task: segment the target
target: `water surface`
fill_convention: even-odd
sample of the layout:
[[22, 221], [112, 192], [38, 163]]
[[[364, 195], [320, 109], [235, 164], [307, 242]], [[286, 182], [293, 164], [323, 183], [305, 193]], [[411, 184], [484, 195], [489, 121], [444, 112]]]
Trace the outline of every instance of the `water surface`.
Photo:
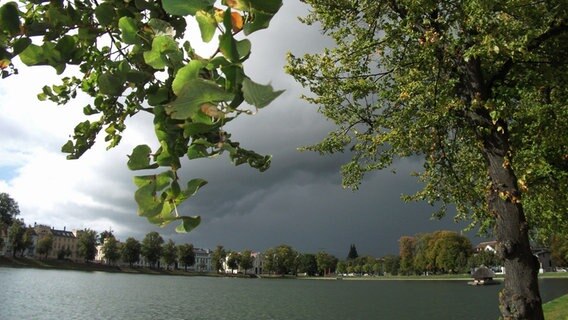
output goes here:
[[[327, 320], [370, 319], [497, 319], [499, 315], [497, 301], [497, 293], [501, 286], [472, 287], [461, 281], [344, 281], [246, 279], [149, 275], [138, 275], [114, 273], [0, 268], [0, 319], [229, 319], [233, 320], [278, 319], [284, 320], [299, 319], [323, 319]], [[568, 292], [568, 279], [545, 279], [540, 281], [543, 300], [548, 301]]]

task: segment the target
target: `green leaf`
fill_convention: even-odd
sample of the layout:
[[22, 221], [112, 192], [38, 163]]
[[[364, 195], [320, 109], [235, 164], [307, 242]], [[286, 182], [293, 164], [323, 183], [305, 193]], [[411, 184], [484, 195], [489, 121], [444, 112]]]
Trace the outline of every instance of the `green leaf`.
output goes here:
[[[184, 126], [184, 137], [188, 137], [209, 132], [216, 130], [221, 126], [221, 122], [219, 120], [219, 122], [212, 124], [208, 124], [197, 122], [187, 122]], [[209, 117], [206, 118], [210, 119]]]
[[274, 91], [271, 85], [261, 85], [254, 82], [248, 78], [243, 79], [243, 89], [244, 98], [246, 102], [259, 108], [263, 108], [269, 104], [284, 92], [284, 90]]
[[202, 10], [206, 11], [212, 8], [216, 0], [162, 0], [162, 4], [163, 8], [168, 14], [182, 16], [191, 15], [195, 15], [197, 11]]
[[97, 82], [101, 93], [111, 96], [120, 96], [124, 90], [124, 81], [119, 76], [108, 73], [105, 73], [98, 76]]
[[203, 145], [198, 144], [194, 144], [190, 146], [189, 146], [187, 154], [188, 158], [188, 159], [192, 160], [193, 159], [204, 158], [209, 156], [209, 154], [207, 151], [207, 147]]
[[231, 62], [239, 62], [239, 54], [236, 41], [233, 36], [232, 31], [232, 25], [231, 18], [230, 9], [227, 9], [224, 15], [224, 22], [225, 32], [219, 36], [219, 49], [225, 58]]
[[61, 149], [61, 152], [66, 153], [73, 153], [74, 151], [74, 146], [72, 141], [70, 140], [68, 140], [67, 143], [64, 144]]
[[150, 158], [151, 148], [146, 145], [139, 145], [134, 148], [133, 153], [129, 157], [127, 164], [130, 170], [134, 170], [153, 169], [158, 167], [158, 164], [150, 164]]
[[201, 79], [192, 79], [185, 82], [179, 94], [175, 100], [167, 105], [166, 110], [169, 115], [174, 119], [178, 119], [183, 120], [191, 117], [200, 110], [201, 106], [206, 103], [215, 103], [232, 100], [234, 95], [218, 85], [214, 82]]
[[32, 42], [30, 38], [24, 37], [25, 38], [20, 38], [14, 42], [13, 49], [13, 54], [16, 55], [17, 55], [24, 51]]
[[157, 36], [153, 39], [151, 51], [147, 51], [143, 54], [145, 62], [149, 65], [156, 69], [164, 69], [168, 64], [165, 54], [169, 52], [174, 52], [179, 51], [177, 44], [171, 36], [161, 35], [162, 36]]
[[177, 71], [175, 78], [172, 84], [172, 90], [178, 97], [181, 93], [181, 91], [188, 81], [195, 79], [197, 79], [200, 71], [204, 66], [202, 62], [198, 60], [191, 60], [188, 64]]
[[124, 43], [129, 44], [140, 44], [141, 40], [138, 36], [138, 31], [137, 22], [135, 19], [125, 16], [120, 18], [118, 25], [122, 35], [122, 39]]
[[57, 52], [61, 53], [61, 60], [62, 58], [65, 62], [66, 61], [70, 60], [73, 56], [75, 52], [77, 45], [76, 46], [77, 41], [75, 37], [69, 35], [65, 35], [58, 41], [56, 46], [54, 48], [58, 51]]
[[18, 6], [16, 2], [9, 2], [0, 7], [0, 30], [4, 31], [4, 30], [11, 34], [11, 35], [15, 35], [20, 33], [20, 22], [19, 17]]
[[245, 36], [254, 32], [268, 27], [271, 20], [278, 11], [282, 5], [282, 0], [244, 0], [238, 2], [242, 2], [242, 6], [248, 9], [252, 17], [252, 20], [246, 23], [244, 27]]
[[196, 12], [196, 19], [198, 23], [201, 33], [202, 40], [207, 43], [210, 42], [214, 35], [217, 28], [217, 23], [214, 16], [209, 12], [201, 11]]
[[167, 87], [160, 87], [160, 88], [155, 91], [156, 92], [148, 93], [148, 104], [155, 106], [159, 105], [167, 101], [169, 97], [169, 91]]
[[236, 43], [236, 47], [239, 57], [241, 61], [245, 59], [250, 55], [251, 51], [251, 44], [250, 40], [246, 39], [242, 39], [244, 40], [239, 41]]
[[194, 229], [199, 225], [201, 221], [201, 217], [199, 216], [195, 216], [191, 217], [187, 216], [183, 216], [176, 219], [181, 220], [182, 220], [182, 223], [175, 228], [176, 232], [181, 233], [185, 233], [189, 232]]
[[163, 35], [175, 36], [175, 32], [171, 24], [163, 20], [152, 18], [148, 23], [148, 24], [152, 29], [154, 32], [156, 36]]
[[44, 64], [48, 63], [45, 57], [43, 48], [39, 46], [34, 44], [30, 44], [19, 56], [22, 62], [27, 65], [30, 66]]
[[115, 16], [115, 11], [114, 6], [109, 3], [102, 3], [96, 7], [95, 10], [95, 15], [100, 24], [104, 26], [107, 26], [112, 24], [114, 20]]
[[181, 199], [177, 199], [181, 202], [194, 195], [201, 188], [208, 183], [206, 180], [197, 178], [198, 179], [194, 179], [190, 180], [187, 184], [187, 188], [181, 192]]

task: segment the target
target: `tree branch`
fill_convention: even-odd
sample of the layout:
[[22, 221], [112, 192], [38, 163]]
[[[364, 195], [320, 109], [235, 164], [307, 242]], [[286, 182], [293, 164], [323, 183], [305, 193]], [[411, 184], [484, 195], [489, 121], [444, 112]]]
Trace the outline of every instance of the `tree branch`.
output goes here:
[[[532, 51], [538, 48], [542, 44], [546, 41], [554, 37], [562, 34], [568, 32], [568, 23], [566, 20], [562, 20], [559, 24], [551, 27], [545, 32], [531, 41], [527, 46], [527, 51]], [[501, 67], [497, 73], [488, 81], [488, 87], [490, 90], [497, 81], [503, 81], [508, 74], [512, 68], [514, 63], [511, 56]]]

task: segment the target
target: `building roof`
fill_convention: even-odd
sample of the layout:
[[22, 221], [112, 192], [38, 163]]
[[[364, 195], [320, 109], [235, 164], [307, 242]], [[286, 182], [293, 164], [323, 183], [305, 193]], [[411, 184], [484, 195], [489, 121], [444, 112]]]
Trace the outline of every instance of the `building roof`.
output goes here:
[[75, 236], [72, 232], [64, 230], [61, 230], [51, 229], [52, 234], [57, 237], [74, 238], [75, 238]]
[[497, 241], [486, 241], [488, 242], [483, 242], [479, 243], [476, 247], [476, 249], [483, 249], [489, 246], [493, 248], [495, 248], [497, 243]]

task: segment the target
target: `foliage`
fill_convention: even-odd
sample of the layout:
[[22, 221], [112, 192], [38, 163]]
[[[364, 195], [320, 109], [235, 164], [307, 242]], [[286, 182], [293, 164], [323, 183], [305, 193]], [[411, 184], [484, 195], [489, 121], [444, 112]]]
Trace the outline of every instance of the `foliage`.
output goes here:
[[128, 262], [131, 268], [133, 264], [138, 262], [141, 252], [141, 245], [139, 241], [134, 238], [130, 237], [129, 237], [121, 247], [121, 256], [124, 262]]
[[39, 255], [43, 255], [46, 260], [48, 256], [53, 247], [53, 235], [49, 232], [47, 235], [38, 240], [37, 245], [37, 252]]
[[307, 253], [299, 255], [298, 260], [298, 272], [304, 273], [308, 276], [315, 276], [318, 272], [318, 263], [316, 259], [316, 255]]
[[[270, 85], [257, 84], [245, 74], [243, 64], [250, 56], [252, 44], [246, 36], [265, 28], [282, 5], [282, 0], [225, 0], [220, 2], [205, 0], [183, 1], [174, 0], [152, 1], [132, 1], [110, 0], [100, 3], [96, 0], [76, 1], [26, 1], [6, 3], [0, 7], [0, 67], [3, 79], [17, 73], [17, 57], [27, 66], [47, 65], [53, 67], [57, 74], [62, 76], [60, 84], [45, 86], [38, 96], [39, 100], [50, 100], [58, 104], [66, 104], [81, 92], [91, 97], [92, 101], [83, 110], [88, 119], [78, 124], [71, 139], [61, 149], [72, 159], [76, 159], [93, 146], [98, 134], [102, 134], [110, 149], [118, 144], [126, 127], [126, 120], [142, 111], [153, 115], [158, 148], [153, 150], [147, 145], [137, 146], [129, 157], [128, 167], [133, 170], [168, 168], [162, 172], [134, 177], [134, 182], [138, 188], [135, 194], [139, 214], [154, 224], [164, 226], [174, 221], [179, 221], [177, 232], [188, 232], [200, 223], [200, 216], [180, 216], [177, 207], [207, 183], [198, 177], [183, 184], [178, 175], [183, 157], [191, 159], [210, 157], [226, 152], [235, 165], [246, 163], [262, 172], [268, 168], [271, 158], [242, 148], [224, 128], [227, 124], [241, 115], [254, 113], [251, 109], [263, 108], [283, 92], [274, 91]], [[186, 39], [187, 18], [197, 22], [203, 43], [216, 38], [217, 51], [209, 57], [200, 57]], [[81, 72], [80, 76], [62, 74], [69, 66], [75, 66], [72, 73]], [[244, 101], [248, 106], [242, 107]]]
[[59, 249], [57, 253], [57, 259], [59, 260], [63, 260], [71, 256], [72, 252], [68, 245]]
[[78, 232], [78, 255], [83, 258], [86, 262], [94, 260], [96, 255], [97, 236], [97, 232], [93, 230], [89, 229], [85, 229]]
[[173, 240], [169, 239], [168, 242], [165, 243], [162, 248], [162, 261], [163, 259], [165, 266], [166, 264], [166, 269], [169, 269], [169, 266], [176, 263], [177, 261], [177, 249], [175, 244]]
[[383, 258], [384, 268], [384, 272], [389, 274], [392, 275], [398, 275], [400, 268], [400, 257], [395, 255], [388, 255], [384, 257]]
[[347, 260], [353, 260], [359, 257], [358, 256], [357, 250], [354, 244], [351, 244], [350, 247], [347, 258]]
[[228, 254], [227, 261], [227, 267], [231, 269], [231, 273], [235, 272], [234, 271], [234, 269], [237, 269], [239, 265], [240, 261], [240, 254], [237, 252], [231, 252]]
[[111, 234], [104, 237], [103, 239], [102, 250], [104, 257], [107, 261], [107, 263], [112, 265], [113, 264], [119, 259], [121, 255], [120, 252], [121, 250], [119, 242], [116, 239], [111, 232]]
[[399, 239], [399, 245], [400, 251], [399, 249], [400, 263], [400, 272], [404, 275], [409, 275], [414, 273], [414, 257], [415, 237], [404, 236]]
[[475, 253], [471, 256], [468, 261], [468, 265], [470, 269], [475, 268], [480, 266], [493, 267], [502, 266], [503, 262], [495, 253], [491, 251], [483, 250], [483, 251]]
[[18, 216], [20, 213], [18, 203], [13, 199], [6, 193], [0, 193], [0, 219], [3, 224], [7, 226], [10, 226], [17, 215]]
[[297, 267], [296, 261], [297, 253], [292, 247], [288, 245], [283, 244], [273, 248], [270, 248], [264, 252], [264, 257], [265, 269], [268, 271], [275, 272], [276, 274], [283, 275], [287, 274], [291, 272], [295, 272]]
[[156, 232], [149, 232], [144, 238], [141, 245], [141, 255], [145, 258], [152, 268], [156, 267], [156, 265], [162, 256], [163, 249], [162, 245], [164, 242], [163, 238]]
[[550, 245], [551, 255], [553, 262], [556, 266], [561, 266], [563, 267], [568, 266], [568, 235], [564, 234], [558, 234], [552, 237]]
[[542, 319], [535, 260], [530, 250], [528, 233], [531, 228], [545, 229], [550, 233], [566, 229], [568, 198], [568, 135], [559, 133], [568, 132], [568, 88], [565, 84], [568, 79], [568, 12], [565, 1], [523, 1], [489, 2], [480, 0], [458, 1], [413, 1], [305, 0], [312, 8], [304, 23], [317, 23], [337, 43], [334, 48], [299, 58], [290, 55], [288, 71], [314, 94], [305, 99], [319, 106], [322, 113], [339, 126], [320, 143], [307, 149], [325, 153], [339, 152], [347, 149], [353, 152], [352, 160], [342, 167], [344, 187], [358, 188], [364, 173], [389, 167], [399, 158], [419, 156], [425, 165], [416, 175], [424, 188], [406, 200], [426, 200], [436, 208], [435, 216], [445, 215], [451, 203], [460, 219], [468, 219], [483, 230], [495, 232], [507, 273], [500, 306], [503, 318], [520, 319], [527, 318]]
[[[438, 231], [431, 233], [419, 234], [414, 237], [414, 245], [412, 249], [414, 256], [413, 265], [408, 267], [419, 273], [428, 272], [455, 273], [465, 271], [468, 265], [468, 260], [472, 253], [472, 245], [468, 238], [452, 231]], [[401, 267], [403, 260], [401, 255]]]
[[8, 229], [8, 242], [11, 247], [12, 251], [12, 257], [15, 257], [17, 252], [23, 251], [24, 245], [24, 234], [26, 229], [23, 220], [14, 219], [12, 223]]
[[239, 263], [238, 261], [239, 267], [243, 270], [243, 274], [246, 274], [248, 269], [252, 268], [253, 266], [254, 260], [254, 256], [252, 256], [252, 254], [251, 250], [245, 250], [240, 254]]
[[109, 238], [110, 237], [114, 237], [112, 230], [106, 230], [100, 233], [99, 234], [97, 238], [97, 244], [102, 245], [105, 243], [105, 239]]
[[187, 271], [187, 268], [194, 265], [195, 263], [195, 255], [194, 248], [192, 244], [182, 244], [177, 246], [177, 258], [178, 262], [184, 265], [184, 270]]
[[347, 268], [348, 266], [346, 262], [344, 261], [338, 261], [336, 268], [336, 272], [340, 274], [344, 274], [347, 273]]
[[321, 251], [316, 254], [316, 258], [318, 271], [320, 274], [324, 276], [331, 273], [335, 272], [336, 266], [338, 262], [338, 259], [334, 256], [325, 252]]
[[223, 262], [226, 257], [226, 252], [223, 246], [219, 245], [218, 245], [212, 254], [212, 260], [213, 268], [218, 272], [223, 270]]

